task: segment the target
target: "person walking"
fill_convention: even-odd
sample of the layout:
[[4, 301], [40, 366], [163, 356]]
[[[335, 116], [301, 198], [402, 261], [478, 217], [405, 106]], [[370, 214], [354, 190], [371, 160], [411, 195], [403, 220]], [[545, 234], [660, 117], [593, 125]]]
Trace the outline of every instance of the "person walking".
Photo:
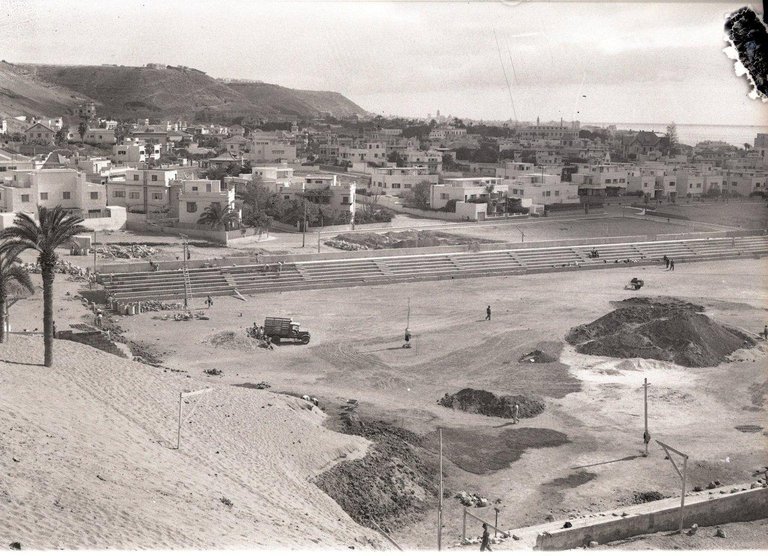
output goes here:
[[212, 299], [210, 295], [208, 295], [206, 299], [206, 304], [209, 310], [212, 307], [213, 303]]
[[669, 264], [669, 270], [674, 272], [675, 268], [674, 260], [670, 259]]
[[405, 342], [403, 346], [403, 348], [411, 348], [410, 342], [411, 336], [410, 330], [406, 327], [404, 338]]
[[483, 531], [481, 539], [480, 551], [492, 551], [490, 547], [490, 536], [487, 523], [483, 523]]
[[668, 269], [670, 260], [668, 256], [664, 254], [663, 259], [663, 260], [665, 264], [665, 269]]
[[488, 305], [486, 311], [486, 319], [484, 320], [491, 320], [491, 313], [492, 315], [491, 307], [492, 306]]
[[519, 405], [516, 401], [513, 407], [513, 423], [518, 425], [519, 421], [519, 415], [520, 409]]

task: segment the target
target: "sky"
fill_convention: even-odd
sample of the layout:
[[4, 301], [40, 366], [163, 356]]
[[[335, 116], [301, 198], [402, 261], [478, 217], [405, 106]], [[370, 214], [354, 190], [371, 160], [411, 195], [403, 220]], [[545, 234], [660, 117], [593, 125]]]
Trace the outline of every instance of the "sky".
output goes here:
[[0, 4], [0, 54], [6, 61], [22, 63], [142, 65], [151, 62], [196, 67], [215, 77], [253, 79], [303, 89], [338, 91], [372, 113], [422, 117], [439, 112], [472, 119], [565, 120], [577, 119], [586, 122], [768, 125], [768, 104], [747, 98], [751, 85], [734, 74], [733, 63], [722, 53], [724, 16], [744, 4], [721, 2], [663, 2], [657, 3], [496, 1], [492, 2], [294, 2], [227, 0], [49, 0], [3, 0]]

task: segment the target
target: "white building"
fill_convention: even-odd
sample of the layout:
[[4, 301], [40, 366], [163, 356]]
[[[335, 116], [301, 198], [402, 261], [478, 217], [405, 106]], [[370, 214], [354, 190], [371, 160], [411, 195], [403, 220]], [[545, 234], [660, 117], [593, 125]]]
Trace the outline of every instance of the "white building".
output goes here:
[[0, 212], [11, 213], [23, 212], [36, 215], [38, 205], [50, 208], [60, 205], [65, 209], [86, 218], [95, 218], [104, 216], [107, 206], [107, 199], [104, 185], [87, 182], [85, 173], [74, 169], [46, 169], [42, 170], [18, 170], [13, 173], [12, 179], [6, 179], [0, 187]]
[[[235, 187], [231, 184], [223, 183], [219, 180], [180, 180], [173, 185], [179, 186], [178, 199], [178, 215], [179, 223], [197, 225], [200, 218], [209, 206], [214, 204], [235, 209]], [[238, 210], [238, 220], [241, 215]]]
[[117, 142], [114, 129], [96, 128], [86, 130], [86, 132], [82, 142], [93, 145], [113, 145]]
[[108, 204], [125, 207], [129, 210], [134, 209], [144, 212], [148, 212], [166, 209], [170, 208], [170, 199], [169, 192], [171, 183], [177, 176], [177, 169], [169, 169], [160, 168], [156, 169], [127, 169], [124, 182], [109, 183], [107, 187], [108, 197]]
[[161, 149], [160, 145], [154, 144], [146, 144], [142, 142], [129, 140], [122, 144], [112, 146], [112, 161], [117, 164], [138, 164], [143, 163], [150, 159], [159, 160], [161, 153]]
[[409, 191], [417, 184], [425, 181], [431, 184], [436, 184], [439, 180], [438, 175], [430, 173], [427, 167], [393, 167], [373, 168], [371, 178], [371, 189], [374, 193], [397, 196], [401, 196]]

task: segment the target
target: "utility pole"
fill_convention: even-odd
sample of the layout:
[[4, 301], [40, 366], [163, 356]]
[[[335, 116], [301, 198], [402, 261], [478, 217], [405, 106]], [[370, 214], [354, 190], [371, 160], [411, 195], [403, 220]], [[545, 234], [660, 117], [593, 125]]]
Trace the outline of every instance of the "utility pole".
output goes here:
[[648, 428], [648, 401], [647, 397], [648, 391], [648, 383], [647, 378], [644, 378], [644, 433], [643, 437], [645, 446], [645, 457], [649, 456], [648, 455], [648, 447], [650, 440], [650, 436]]
[[439, 489], [438, 512], [437, 526], [438, 528], [438, 535], [437, 539], [438, 551], [441, 551], [442, 531], [442, 516], [443, 494], [443, 455], [442, 429], [438, 428], [439, 436]]
[[320, 253], [321, 249], [321, 235], [319, 230], [318, 229], [317, 238], [317, 252]]
[[303, 214], [302, 237], [302, 247], [305, 247], [306, 234], [307, 222], [307, 214], [306, 199], [304, 196], [303, 201]]
[[410, 297], [408, 297], [407, 319], [407, 324], [406, 328], [408, 329], [409, 328], [410, 314]]
[[94, 229], [93, 236], [92, 246], [93, 256], [93, 272], [95, 275], [96, 269], [96, 250], [95, 246], [96, 240], [96, 232]]

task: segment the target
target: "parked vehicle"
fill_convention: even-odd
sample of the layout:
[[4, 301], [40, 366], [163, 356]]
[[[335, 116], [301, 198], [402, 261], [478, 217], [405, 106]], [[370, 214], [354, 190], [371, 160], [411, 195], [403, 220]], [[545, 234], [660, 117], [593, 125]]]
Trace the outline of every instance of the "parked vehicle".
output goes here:
[[303, 344], [308, 344], [310, 340], [310, 333], [300, 329], [300, 323], [292, 321], [290, 318], [276, 317], [266, 317], [264, 325], [264, 335], [270, 338], [273, 343], [279, 344], [282, 339], [290, 339], [295, 342], [299, 342]]

